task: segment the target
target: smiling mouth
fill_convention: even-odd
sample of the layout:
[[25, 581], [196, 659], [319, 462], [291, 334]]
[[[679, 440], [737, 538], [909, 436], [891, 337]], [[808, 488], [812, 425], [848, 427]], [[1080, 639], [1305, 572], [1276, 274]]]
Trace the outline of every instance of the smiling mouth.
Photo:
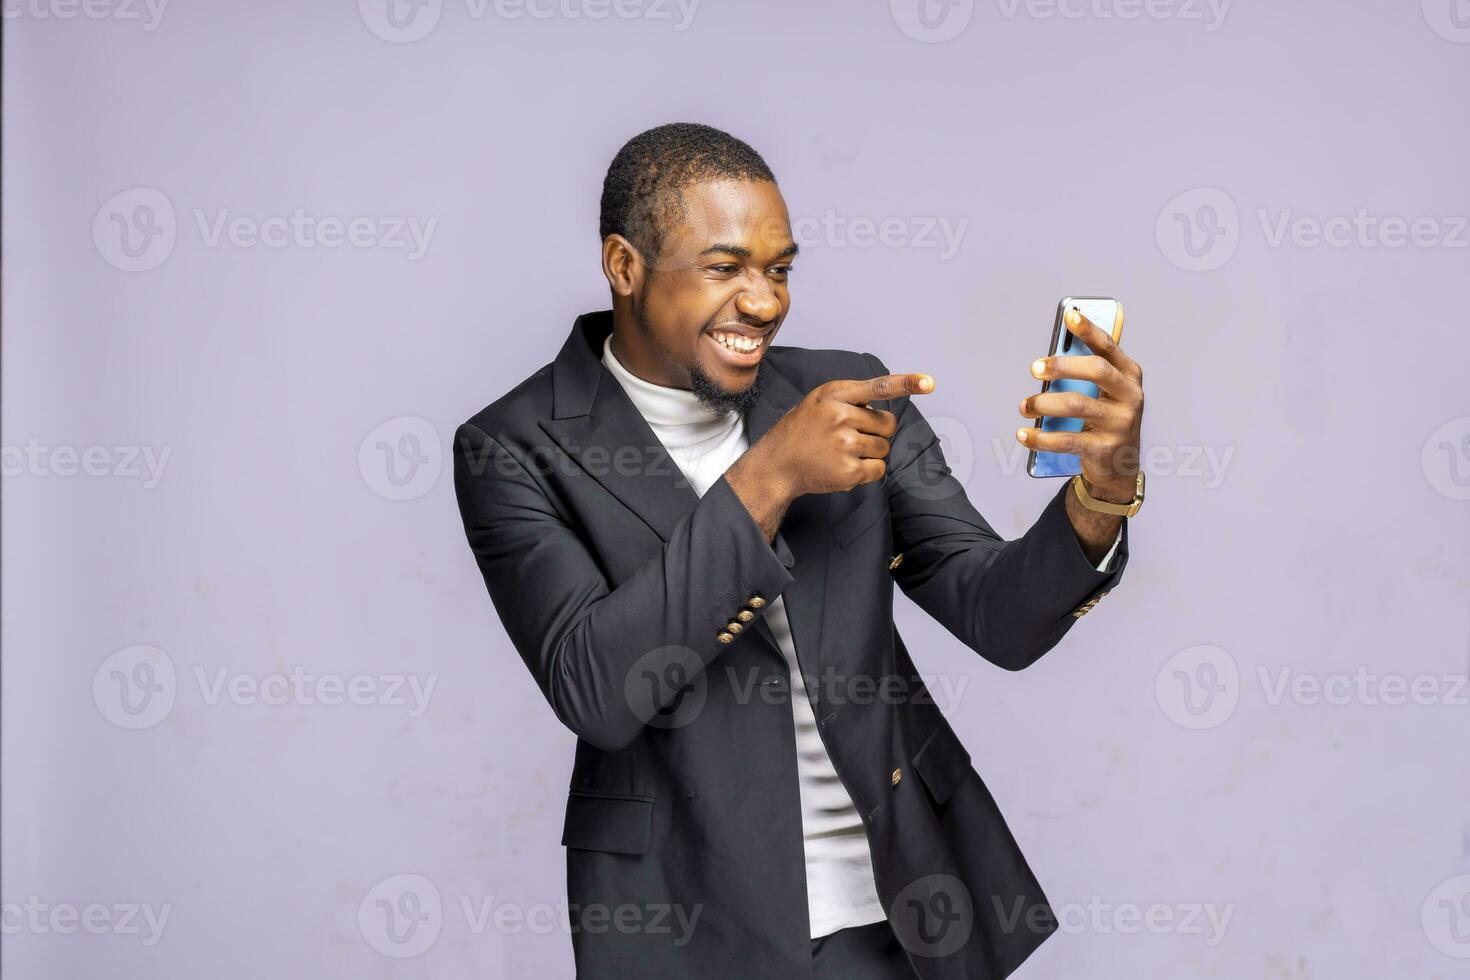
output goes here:
[[722, 361], [734, 367], [749, 367], [758, 364], [769, 345], [770, 331], [758, 337], [753, 337], [729, 330], [713, 329], [704, 335], [716, 348]]

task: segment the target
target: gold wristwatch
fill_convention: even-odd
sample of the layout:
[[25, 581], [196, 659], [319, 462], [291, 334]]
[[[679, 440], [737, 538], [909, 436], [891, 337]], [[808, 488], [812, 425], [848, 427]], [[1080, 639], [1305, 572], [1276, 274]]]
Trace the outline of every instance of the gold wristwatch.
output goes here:
[[1117, 503], [1099, 500], [1091, 496], [1085, 488], [1083, 479], [1080, 474], [1074, 477], [1073, 484], [1077, 498], [1084, 507], [1097, 512], [1127, 517], [1135, 515], [1141, 508], [1144, 502], [1145, 484], [1145, 473], [1140, 469], [1137, 474], [1134, 497], [1130, 503]]

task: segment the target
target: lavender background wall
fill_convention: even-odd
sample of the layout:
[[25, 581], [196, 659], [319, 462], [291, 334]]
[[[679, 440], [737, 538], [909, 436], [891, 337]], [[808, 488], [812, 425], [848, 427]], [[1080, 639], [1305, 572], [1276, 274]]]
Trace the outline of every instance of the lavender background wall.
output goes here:
[[[1058, 297], [1068, 292], [1117, 294], [1127, 306], [1126, 348], [1147, 367], [1150, 503], [1134, 522], [1127, 580], [1035, 667], [1014, 676], [986, 665], [900, 596], [900, 626], [1064, 919], [1021, 977], [1470, 977], [1470, 404], [1464, 362], [1470, 9], [1463, 0], [1268, 3], [1100, 0], [815, 4], [646, 0], [214, 2], [6, 0], [4, 62], [3, 974], [16, 978], [571, 976], [559, 824], [573, 748], [505, 638], [462, 537], [446, 461], [454, 426], [554, 356], [576, 314], [607, 305], [597, 260], [596, 205], [605, 164], [627, 136], [665, 120], [705, 120], [751, 141], [777, 171], [803, 246], [784, 343], [877, 351], [894, 370], [933, 372], [940, 388], [923, 402], [974, 502], [1004, 534], [1023, 532], [1056, 486], [1029, 481], [1011, 435]], [[429, 904], [416, 932], [392, 932], [376, 903], [412, 892]]]

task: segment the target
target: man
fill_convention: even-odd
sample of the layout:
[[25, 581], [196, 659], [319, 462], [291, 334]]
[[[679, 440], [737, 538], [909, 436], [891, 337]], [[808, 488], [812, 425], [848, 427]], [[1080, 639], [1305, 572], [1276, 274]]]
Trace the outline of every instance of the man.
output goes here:
[[745, 143], [704, 125], [669, 124], [635, 136], [612, 160], [601, 199], [602, 268], [612, 293], [612, 311], [579, 316], [556, 359], [459, 427], [455, 439], [455, 486], [468, 540], [503, 625], [558, 718], [579, 736], [563, 827], [578, 974], [595, 977], [1006, 977], [1057, 927], [1045, 897], [963, 747], [925, 689], [892, 620], [893, 582], [965, 644], [1002, 668], [1023, 669], [1048, 650], [1119, 580], [1127, 560], [1127, 527], [1108, 505], [1133, 501], [1142, 406], [1141, 370], [1096, 326], [1074, 315], [1067, 326], [1098, 354], [1038, 361], [1036, 377], [1096, 380], [1102, 397], [1034, 393], [1021, 401], [1021, 416], [1082, 416], [1082, 433], [1017, 432], [1025, 446], [1080, 455], [1085, 484], [1060, 488], [1024, 537], [1004, 542], [967, 500], [912, 396], [934, 390], [929, 374], [894, 374], [873, 354], [772, 345], [790, 307], [789, 280], [798, 250], [774, 175]]

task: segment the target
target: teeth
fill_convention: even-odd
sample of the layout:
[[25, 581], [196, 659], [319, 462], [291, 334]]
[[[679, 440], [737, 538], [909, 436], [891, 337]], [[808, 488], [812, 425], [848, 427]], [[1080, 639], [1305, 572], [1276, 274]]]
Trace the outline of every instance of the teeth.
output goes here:
[[726, 334], [713, 334], [714, 339], [728, 348], [740, 352], [749, 353], [758, 349], [761, 345], [760, 339]]

